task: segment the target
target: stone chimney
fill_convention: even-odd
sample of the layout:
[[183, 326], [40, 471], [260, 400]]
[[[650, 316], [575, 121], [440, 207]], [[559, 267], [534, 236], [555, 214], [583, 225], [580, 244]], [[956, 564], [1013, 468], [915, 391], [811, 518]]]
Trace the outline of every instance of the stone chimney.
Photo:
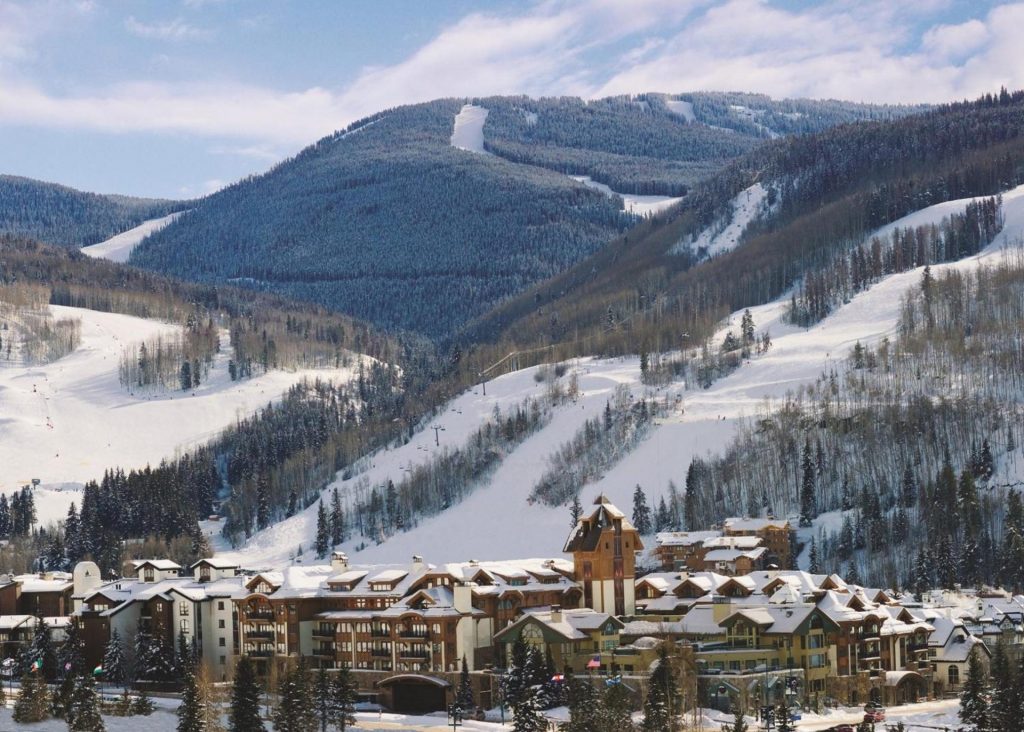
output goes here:
[[334, 570], [338, 572], [345, 572], [348, 568], [348, 558], [346, 553], [337, 551], [332, 553], [331, 558], [331, 565]]
[[426, 567], [422, 556], [418, 555], [413, 555], [412, 560], [412, 572], [420, 572], [425, 571]]
[[552, 605], [550, 612], [550, 618], [552, 623], [558, 623], [562, 622], [563, 617], [561, 605]]

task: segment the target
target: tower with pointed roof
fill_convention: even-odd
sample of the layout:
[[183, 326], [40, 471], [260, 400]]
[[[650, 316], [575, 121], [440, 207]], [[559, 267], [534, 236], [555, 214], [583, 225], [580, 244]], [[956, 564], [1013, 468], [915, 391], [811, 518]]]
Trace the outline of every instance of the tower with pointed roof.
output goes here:
[[609, 613], [619, 616], [635, 614], [634, 582], [635, 578], [635, 553], [643, 548], [639, 534], [623, 513], [602, 494], [594, 502], [596, 508], [589, 516], [581, 518], [568, 537], [563, 550], [573, 555], [575, 579], [583, 589], [585, 605], [597, 611]]

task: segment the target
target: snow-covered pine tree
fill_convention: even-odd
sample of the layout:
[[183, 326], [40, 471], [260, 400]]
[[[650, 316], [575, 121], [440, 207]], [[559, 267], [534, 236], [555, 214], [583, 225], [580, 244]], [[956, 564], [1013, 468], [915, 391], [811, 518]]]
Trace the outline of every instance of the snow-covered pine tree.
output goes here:
[[278, 703], [273, 712], [272, 717], [275, 732], [314, 732], [317, 728], [317, 720], [308, 681], [308, 675], [304, 666], [301, 663], [283, 675], [278, 687]]
[[646, 495], [641, 486], [637, 484], [634, 491], [633, 498], [633, 506], [632, 521], [634, 526], [641, 535], [647, 535], [651, 533], [652, 529], [651, 512], [647, 500]]
[[990, 690], [986, 670], [976, 649], [971, 651], [968, 661], [967, 677], [961, 694], [959, 716], [970, 732], [987, 732], [992, 729], [990, 714]]
[[184, 676], [184, 686], [181, 703], [177, 709], [178, 723], [176, 728], [177, 732], [206, 732], [205, 725], [206, 714], [204, 708], [207, 702], [203, 697], [197, 675], [190, 669], [186, 669]]
[[561, 732], [591, 732], [598, 729], [601, 716], [603, 699], [594, 687], [586, 680], [568, 676], [566, 681], [569, 717], [569, 721], [561, 726]]
[[632, 721], [632, 708], [630, 691], [618, 680], [608, 679], [598, 715], [598, 729], [604, 732], [634, 732], [635, 727]]
[[460, 680], [456, 696], [456, 704], [467, 714], [475, 709], [475, 700], [466, 656], [464, 655], [462, 659], [460, 675]]
[[13, 713], [13, 720], [20, 723], [31, 723], [43, 721], [50, 716], [50, 697], [44, 676], [37, 671], [24, 674], [21, 679], [19, 696], [15, 702]]
[[779, 704], [775, 710], [776, 732], [794, 732], [795, 728], [791, 719], [788, 707], [784, 704]]
[[330, 541], [330, 528], [329, 526], [327, 512], [322, 499], [318, 502], [317, 522], [315, 544], [315, 551], [317, 558], [322, 558], [326, 557], [331, 544]]
[[52, 681], [56, 678], [57, 670], [57, 658], [52, 641], [50, 629], [43, 619], [37, 615], [32, 642], [22, 652], [20, 659], [21, 668], [23, 672], [28, 672], [35, 667], [35, 673], [40, 675], [48, 681]]
[[68, 705], [66, 717], [69, 732], [105, 732], [105, 726], [99, 711], [99, 700], [91, 673], [85, 672], [76, 675], [72, 694]]
[[326, 732], [330, 721], [330, 717], [332, 697], [332, 691], [331, 682], [324, 667], [322, 665], [317, 671], [316, 676], [313, 682], [312, 691], [313, 702], [315, 709], [316, 716], [321, 732]]
[[104, 679], [108, 682], [115, 685], [123, 684], [127, 679], [127, 672], [122, 641], [117, 630], [112, 629], [102, 660]]
[[526, 689], [517, 701], [512, 705], [513, 719], [512, 728], [514, 732], [545, 732], [547, 725], [537, 701], [536, 695], [532, 689]]
[[667, 643], [659, 646], [657, 664], [650, 678], [643, 708], [644, 716], [641, 728], [644, 732], [677, 732], [681, 729], [682, 703], [677, 676], [669, 657]]
[[666, 502], [665, 496], [661, 495], [655, 515], [654, 527], [656, 532], [666, 531], [670, 529], [672, 524], [672, 518]]
[[331, 722], [339, 732], [344, 732], [350, 725], [354, 725], [356, 721], [354, 714], [355, 706], [357, 699], [357, 686], [351, 674], [349, 667], [343, 665], [334, 679], [332, 687]]
[[235, 667], [235, 673], [233, 682], [228, 720], [229, 724], [229, 732], [265, 732], [265, 727], [260, 717], [260, 699], [261, 689], [256, 677], [252, 661], [248, 656], [242, 655]]

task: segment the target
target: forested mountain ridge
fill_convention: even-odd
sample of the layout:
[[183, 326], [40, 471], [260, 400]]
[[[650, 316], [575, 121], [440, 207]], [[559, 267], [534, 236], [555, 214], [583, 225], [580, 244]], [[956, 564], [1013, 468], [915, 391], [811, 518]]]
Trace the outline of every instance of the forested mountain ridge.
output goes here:
[[182, 202], [83, 192], [65, 186], [14, 176], [0, 175], [0, 232], [24, 237], [66, 247], [79, 248], [95, 244], [134, 227], [146, 220], [163, 216], [182, 209], [186, 204]]
[[[730, 107], [730, 96], [691, 95], [686, 114], [672, 111], [661, 94], [648, 98], [583, 101], [576, 99], [487, 98], [473, 101], [489, 111], [482, 130], [485, 154], [452, 147], [453, 122], [467, 100], [448, 99], [385, 110], [320, 141], [265, 174], [251, 177], [204, 199], [162, 231], [149, 237], [132, 253], [132, 263], [178, 276], [209, 282], [230, 281], [322, 304], [390, 329], [409, 329], [439, 340], [529, 286], [563, 272], [632, 226], [637, 219], [622, 213], [622, 201], [573, 181], [565, 173], [587, 175], [622, 192], [682, 195], [698, 180], [764, 142], [770, 134]], [[853, 119], [903, 115], [916, 109], [800, 102], [799, 109], [759, 97], [736, 97], [763, 106], [764, 119], [819, 128]]]
[[[871, 231], [912, 211], [943, 201], [977, 195], [992, 195], [1018, 184], [1024, 176], [1024, 92], [1005, 92], [973, 102], [948, 105], [903, 119], [839, 126], [817, 134], [775, 140], [751, 152], [693, 188], [679, 206], [655, 220], [645, 221], [575, 267], [503, 304], [464, 331], [464, 344], [478, 344], [466, 367], [480, 371], [511, 350], [551, 347], [537, 357], [613, 354], [662, 351], [703, 341], [728, 313], [773, 299], [858, 246]], [[687, 242], [731, 212], [734, 199], [757, 182], [769, 191], [772, 215], [753, 220], [734, 249], [708, 260], [685, 248]]]

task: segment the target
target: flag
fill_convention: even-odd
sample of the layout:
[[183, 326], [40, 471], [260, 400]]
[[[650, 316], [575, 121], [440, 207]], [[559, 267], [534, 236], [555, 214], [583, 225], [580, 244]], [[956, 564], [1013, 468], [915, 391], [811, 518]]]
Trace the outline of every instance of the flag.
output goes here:
[[600, 668], [601, 665], [600, 656], [594, 656], [586, 665], [586, 669], [595, 669]]
[[72, 664], [69, 662], [67, 662], [64, 667], [65, 672], [66, 671], [70, 671], [72, 667]]
[[43, 665], [42, 659], [36, 659], [33, 663], [31, 667], [31, 671], [41, 670]]
[[563, 682], [565, 678], [563, 674], [555, 674], [551, 679], [552, 682], [558, 683]]
[[98, 666], [94, 668], [93, 672], [92, 672], [94, 676], [100, 675], [103, 673], [103, 669], [102, 665], [98, 665]]

